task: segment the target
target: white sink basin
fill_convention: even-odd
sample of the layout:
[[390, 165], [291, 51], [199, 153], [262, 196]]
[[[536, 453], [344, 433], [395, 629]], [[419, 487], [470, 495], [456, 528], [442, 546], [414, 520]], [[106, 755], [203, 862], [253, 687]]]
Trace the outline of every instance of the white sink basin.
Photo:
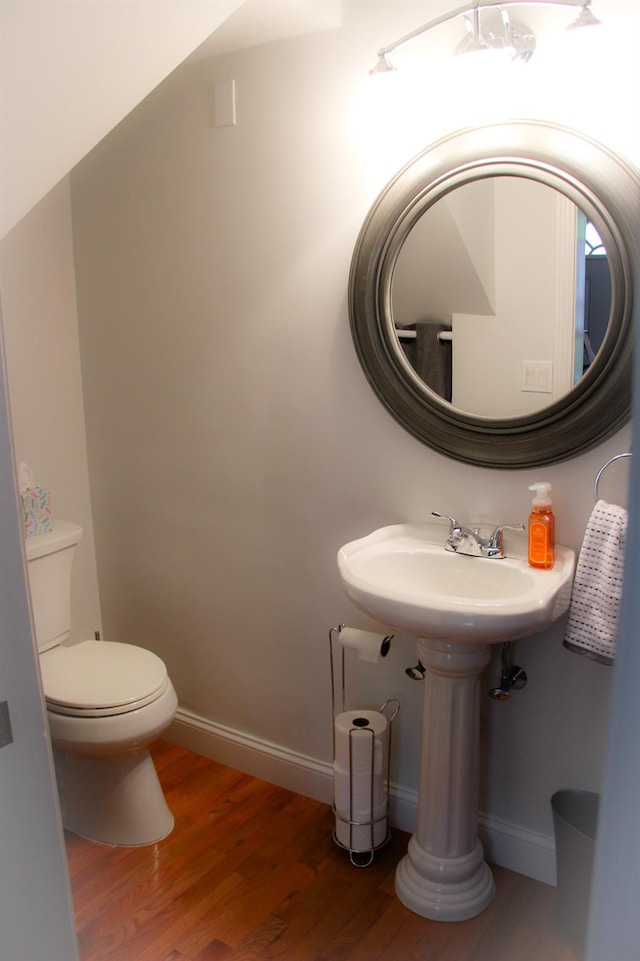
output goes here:
[[565, 613], [569, 605], [575, 560], [574, 551], [564, 547], [556, 547], [556, 561], [553, 570], [542, 571], [530, 567], [525, 556], [526, 541], [523, 536], [507, 540], [509, 556], [499, 559], [470, 557], [445, 550], [446, 530], [440, 525], [412, 523], [385, 527], [343, 546], [338, 553], [338, 566], [345, 590], [355, 605], [375, 620], [398, 631], [415, 636], [466, 643], [492, 644], [515, 639], [543, 630]]

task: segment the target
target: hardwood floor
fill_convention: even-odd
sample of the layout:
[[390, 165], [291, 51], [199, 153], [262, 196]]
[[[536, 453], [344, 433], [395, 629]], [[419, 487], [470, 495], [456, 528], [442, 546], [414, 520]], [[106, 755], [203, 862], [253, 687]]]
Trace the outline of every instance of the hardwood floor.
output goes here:
[[437, 923], [416, 916], [399, 902], [393, 892], [394, 868], [407, 847], [408, 835], [398, 832], [367, 869], [356, 869], [332, 840], [333, 814], [326, 805], [292, 793], [161, 741], [152, 749], [159, 775], [176, 822], [173, 833], [161, 843], [143, 848], [117, 848], [96, 844], [67, 833], [67, 851], [82, 961], [578, 961], [579, 957], [558, 931], [554, 918], [554, 889], [496, 867], [497, 897], [489, 909], [477, 918], [458, 924]]

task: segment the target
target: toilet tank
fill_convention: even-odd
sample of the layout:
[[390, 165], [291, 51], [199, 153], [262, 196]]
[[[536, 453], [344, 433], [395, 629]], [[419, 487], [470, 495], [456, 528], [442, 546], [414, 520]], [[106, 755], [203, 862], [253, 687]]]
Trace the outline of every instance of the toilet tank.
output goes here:
[[79, 525], [66, 521], [55, 521], [53, 531], [25, 539], [28, 575], [37, 644], [40, 651], [44, 651], [57, 645], [69, 637], [71, 626], [71, 573], [74, 550], [82, 535], [82, 529]]

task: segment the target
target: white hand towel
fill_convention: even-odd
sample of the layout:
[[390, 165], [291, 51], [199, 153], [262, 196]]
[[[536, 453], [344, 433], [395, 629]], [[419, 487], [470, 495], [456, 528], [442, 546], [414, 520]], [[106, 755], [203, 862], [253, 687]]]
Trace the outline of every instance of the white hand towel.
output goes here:
[[612, 664], [615, 657], [618, 614], [620, 599], [622, 594], [627, 513], [623, 508], [599, 500], [595, 505], [587, 526], [577, 566], [564, 644], [569, 649], [605, 664]]

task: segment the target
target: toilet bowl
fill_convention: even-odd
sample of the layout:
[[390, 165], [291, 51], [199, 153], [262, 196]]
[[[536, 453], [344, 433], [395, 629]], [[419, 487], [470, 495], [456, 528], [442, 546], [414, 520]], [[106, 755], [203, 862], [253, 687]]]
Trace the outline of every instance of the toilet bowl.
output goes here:
[[131, 644], [92, 640], [70, 643], [70, 583], [72, 553], [82, 534], [81, 528], [68, 522], [57, 522], [53, 532], [26, 539], [26, 548], [31, 596], [43, 687], [50, 730], [63, 823], [68, 830], [92, 840], [115, 845], [134, 846], [155, 843], [170, 834], [174, 819], [167, 805], [147, 746], [170, 724], [177, 708], [177, 697], [163, 661], [152, 652]]

